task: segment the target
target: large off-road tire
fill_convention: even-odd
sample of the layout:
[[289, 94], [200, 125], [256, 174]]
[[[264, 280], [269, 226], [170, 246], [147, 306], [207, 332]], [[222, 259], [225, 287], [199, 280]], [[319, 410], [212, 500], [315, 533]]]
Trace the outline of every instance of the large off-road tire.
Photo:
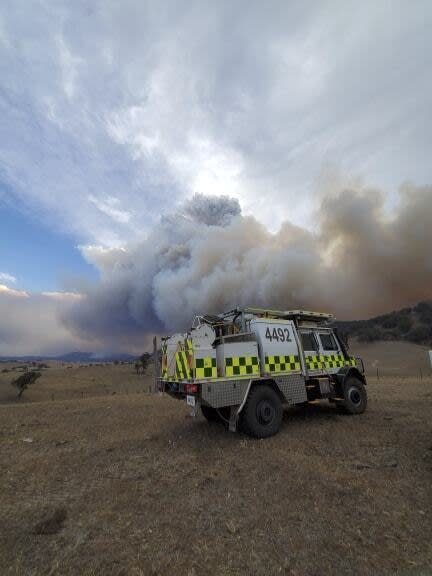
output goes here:
[[272, 436], [278, 432], [282, 423], [283, 409], [281, 400], [279, 396], [270, 386], [263, 384], [258, 384], [250, 390], [248, 398], [240, 415], [240, 427], [243, 432], [255, 438], [264, 438]]
[[366, 410], [367, 404], [367, 394], [365, 386], [359, 379], [353, 376], [349, 376], [345, 381], [343, 387], [343, 394], [344, 400], [341, 404], [341, 406], [346, 413], [351, 414], [361, 414]]

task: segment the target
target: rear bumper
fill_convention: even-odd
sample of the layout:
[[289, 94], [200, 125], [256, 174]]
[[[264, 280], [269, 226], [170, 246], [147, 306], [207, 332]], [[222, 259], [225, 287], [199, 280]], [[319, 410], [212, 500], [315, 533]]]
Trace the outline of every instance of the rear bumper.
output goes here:
[[164, 381], [160, 381], [160, 387], [162, 391], [169, 393], [169, 392], [176, 393], [181, 393], [185, 394], [185, 386], [186, 384], [190, 384], [190, 382], [167, 381], [165, 379]]
[[180, 383], [164, 382], [163, 385], [162, 391], [175, 398], [180, 399], [184, 399], [186, 395], [184, 391], [180, 389]]

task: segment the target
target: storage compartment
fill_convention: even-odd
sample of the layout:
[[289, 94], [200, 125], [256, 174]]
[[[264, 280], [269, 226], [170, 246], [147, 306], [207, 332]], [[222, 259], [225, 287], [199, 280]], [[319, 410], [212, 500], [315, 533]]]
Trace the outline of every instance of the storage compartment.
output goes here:
[[241, 334], [221, 339], [217, 345], [216, 350], [218, 371], [220, 375], [231, 378], [234, 377], [245, 377], [253, 375], [260, 375], [260, 370], [259, 355], [257, 343], [253, 335], [247, 335], [247, 338], [241, 338]]

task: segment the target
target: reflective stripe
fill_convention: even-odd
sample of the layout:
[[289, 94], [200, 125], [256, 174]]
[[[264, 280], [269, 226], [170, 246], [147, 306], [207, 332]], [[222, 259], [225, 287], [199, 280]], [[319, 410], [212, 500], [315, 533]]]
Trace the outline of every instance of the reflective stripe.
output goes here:
[[339, 368], [344, 366], [345, 364], [345, 359], [343, 355], [344, 354], [328, 354], [330, 355], [325, 355], [320, 357], [323, 358], [323, 366], [326, 368]]
[[301, 367], [298, 355], [275, 355], [273, 356], [265, 356], [265, 372], [275, 373], [284, 372], [300, 371]]
[[162, 345], [161, 352], [161, 374], [162, 378], [166, 377], [168, 373], [167, 354], [167, 346], [165, 341]]
[[183, 350], [179, 350], [181, 351], [176, 352], [175, 356], [176, 364], [176, 377], [179, 379], [187, 379], [190, 377], [187, 362], [186, 352]]
[[259, 366], [259, 361], [257, 356], [252, 356], [248, 357], [243, 356], [239, 357], [225, 357], [225, 376], [230, 376], [258, 374], [260, 373]]
[[185, 340], [186, 358], [186, 363], [188, 371], [189, 377], [193, 379], [194, 377], [193, 356], [193, 344], [192, 340], [188, 339]]
[[176, 368], [175, 371], [176, 380], [189, 380], [193, 379], [193, 344], [192, 340], [185, 339], [184, 344], [179, 344], [181, 349], [176, 352], [175, 355]]
[[322, 368], [322, 362], [321, 360], [322, 356], [316, 355], [305, 355], [305, 360], [306, 366], [308, 370], [321, 370]]
[[356, 366], [356, 362], [354, 358], [347, 359], [341, 354], [331, 354], [327, 355], [306, 355], [305, 358], [306, 366], [308, 370], [319, 370], [337, 368], [341, 368], [345, 366]]
[[205, 357], [203, 358], [195, 358], [195, 375], [196, 379], [213, 378], [217, 378], [217, 372], [216, 357]]

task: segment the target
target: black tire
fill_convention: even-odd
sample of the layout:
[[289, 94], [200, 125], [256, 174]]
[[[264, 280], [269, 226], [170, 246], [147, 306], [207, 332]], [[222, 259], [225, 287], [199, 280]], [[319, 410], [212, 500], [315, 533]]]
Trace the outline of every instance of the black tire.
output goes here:
[[349, 414], [361, 414], [366, 410], [367, 404], [367, 394], [365, 386], [358, 378], [351, 376], [346, 379], [343, 386], [343, 394], [344, 400], [341, 404], [344, 411]]
[[243, 432], [255, 438], [264, 438], [272, 436], [278, 432], [282, 423], [283, 411], [282, 403], [280, 397], [269, 385], [259, 384], [252, 388], [244, 407], [240, 415], [240, 426]]
[[204, 417], [210, 422], [220, 422], [221, 420], [220, 416], [217, 410], [216, 409], [209, 406], [201, 405], [201, 410]]

